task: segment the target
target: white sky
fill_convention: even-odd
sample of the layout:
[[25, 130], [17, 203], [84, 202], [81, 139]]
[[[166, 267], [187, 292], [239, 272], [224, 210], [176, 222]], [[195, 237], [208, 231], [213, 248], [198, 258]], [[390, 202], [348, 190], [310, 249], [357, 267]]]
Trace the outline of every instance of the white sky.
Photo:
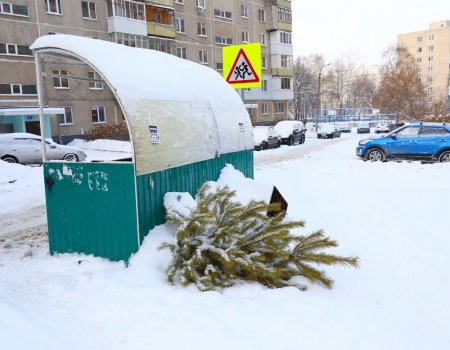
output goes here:
[[353, 0], [292, 0], [294, 57], [307, 55], [315, 53], [322, 54], [326, 61], [333, 61], [341, 57], [350, 56], [355, 57], [358, 63], [371, 64], [379, 64], [383, 61], [382, 54], [390, 45], [395, 45], [397, 34], [418, 31], [428, 29], [430, 22], [450, 19], [450, 1], [446, 0], [379, 0], [375, 1]]

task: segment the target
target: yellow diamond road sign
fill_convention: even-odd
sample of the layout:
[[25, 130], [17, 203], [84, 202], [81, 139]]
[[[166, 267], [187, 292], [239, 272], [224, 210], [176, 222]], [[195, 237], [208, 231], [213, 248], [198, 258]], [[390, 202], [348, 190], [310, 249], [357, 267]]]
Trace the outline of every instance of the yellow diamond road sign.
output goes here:
[[227, 46], [223, 48], [223, 77], [231, 86], [237, 89], [242, 88], [260, 87], [262, 83], [261, 76], [261, 47], [260, 43], [252, 43], [248, 44], [231, 46]]

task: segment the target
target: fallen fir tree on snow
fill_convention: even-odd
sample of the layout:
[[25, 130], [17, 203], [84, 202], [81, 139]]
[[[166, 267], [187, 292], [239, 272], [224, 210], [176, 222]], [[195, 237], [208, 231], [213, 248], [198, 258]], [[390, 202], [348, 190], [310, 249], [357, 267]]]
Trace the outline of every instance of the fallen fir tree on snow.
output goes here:
[[290, 231], [295, 228], [304, 227], [304, 221], [286, 221], [284, 211], [272, 217], [266, 215], [268, 211], [275, 211], [279, 209], [277, 204], [268, 204], [262, 201], [250, 201], [246, 206], [234, 200], [235, 193], [226, 186], [213, 191], [206, 183], [200, 190], [197, 197], [197, 205], [187, 211], [180, 211], [167, 207], [166, 219], [177, 227], [176, 243], [164, 242], [160, 248], [169, 248], [173, 255], [167, 273], [169, 284], [195, 285], [202, 291], [217, 290], [232, 286], [237, 280], [256, 281], [270, 288], [279, 288], [293, 285], [301, 290], [307, 289], [305, 285], [297, 281], [294, 277], [300, 276], [314, 283], [318, 283], [328, 288], [332, 287], [333, 281], [316, 267], [320, 265], [340, 265], [358, 267], [358, 257], [343, 257], [325, 253], [321, 250], [338, 246], [337, 242], [325, 236], [322, 229], [305, 236], [294, 236]]

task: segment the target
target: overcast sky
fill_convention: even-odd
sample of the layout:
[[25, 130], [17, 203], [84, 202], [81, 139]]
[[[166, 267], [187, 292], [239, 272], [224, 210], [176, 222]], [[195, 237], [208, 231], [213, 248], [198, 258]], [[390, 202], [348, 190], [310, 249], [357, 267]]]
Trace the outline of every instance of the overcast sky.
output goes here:
[[318, 53], [323, 55], [326, 61], [332, 61], [345, 56], [354, 56], [359, 63], [370, 64], [379, 64], [383, 62], [382, 53], [391, 45], [395, 45], [397, 34], [418, 31], [428, 29], [431, 21], [450, 20], [450, 0], [378, 0], [374, 1], [364, 0], [292, 0], [294, 57]]

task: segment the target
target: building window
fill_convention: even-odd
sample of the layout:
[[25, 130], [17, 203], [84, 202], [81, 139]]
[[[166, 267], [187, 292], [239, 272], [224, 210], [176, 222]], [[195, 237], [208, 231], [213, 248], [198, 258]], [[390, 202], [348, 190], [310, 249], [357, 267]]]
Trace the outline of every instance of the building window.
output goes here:
[[247, 30], [243, 30], [245, 31], [242, 31], [242, 43], [248, 43], [249, 41], [249, 32]]
[[64, 108], [64, 114], [58, 114], [57, 117], [60, 125], [69, 125], [73, 124], [72, 109], [72, 107], [70, 106], [64, 106], [60, 108]]
[[261, 67], [262, 69], [266, 69], [267, 67], [267, 60], [266, 56], [262, 56], [261, 59]]
[[290, 32], [284, 32], [280, 31], [280, 43], [285, 44], [292, 44], [292, 37]]
[[198, 22], [197, 24], [198, 36], [206, 37], [207, 36], [206, 31], [206, 23], [204, 22]]
[[184, 4], [184, 0], [175, 0], [175, 3], [178, 4]]
[[275, 102], [275, 113], [278, 114], [283, 114], [284, 112], [284, 106], [285, 108], [284, 102]]
[[429, 68], [428, 66], [428, 71], [430, 74], [433, 70], [433, 67], [431, 66]]
[[432, 62], [433, 60], [433, 56], [429, 56], [428, 59], [429, 62]]
[[36, 85], [28, 84], [0, 84], [0, 95], [37, 95], [37, 90]]
[[89, 71], [88, 74], [88, 78], [91, 79], [98, 81], [94, 81], [89, 81], [89, 89], [94, 90], [103, 90], [103, 83], [100, 81], [99, 80], [102, 80], [100, 76], [97, 72], [93, 71]]
[[93, 19], [93, 20], [97, 19], [96, 14], [96, 5], [94, 2], [84, 1], [83, 1], [81, 2], [82, 6], [82, 17], [88, 19]]
[[176, 18], [175, 21], [176, 32], [179, 33], [185, 34], [186, 33], [185, 26], [185, 20], [182, 18]]
[[265, 10], [258, 10], [258, 18], [260, 22], [265, 22], [266, 20], [266, 14]]
[[203, 10], [206, 8], [205, 4], [205, 0], [196, 0], [196, 7], [200, 9], [204, 9]]
[[208, 51], [206, 50], [199, 50], [199, 62], [202, 64], [208, 64]]
[[417, 37], [417, 41], [418, 43], [422, 42], [422, 37]]
[[429, 37], [429, 41], [434, 41], [434, 34], [430, 34]]
[[187, 57], [187, 49], [184, 47], [177, 47], [177, 56], [181, 58], [186, 59]]
[[104, 106], [93, 106], [91, 107], [92, 121], [94, 123], [106, 123], [105, 108]]
[[422, 58], [421, 57], [417, 57], [416, 61], [417, 63], [421, 63], [422, 62]]
[[290, 78], [286, 77], [282, 77], [281, 80], [281, 89], [286, 90], [290, 90], [290, 86], [291, 86], [290, 82]]
[[260, 42], [262, 46], [267, 46], [267, 37], [265, 33], [261, 33], [263, 34], [259, 34], [260, 40]]
[[45, 9], [47, 13], [54, 14], [61, 14], [61, 4], [60, 0], [45, 0]]
[[21, 45], [5, 43], [0, 43], [0, 55], [4, 55], [25, 56], [33, 56], [33, 54], [28, 45]]
[[28, 17], [29, 16], [28, 11], [28, 7], [25, 5], [21, 5], [13, 4], [5, 2], [0, 2], [0, 14], [6, 14], [11, 15]]
[[218, 9], [214, 9], [214, 16], [219, 17], [225, 19], [231, 20], [232, 18], [232, 12]]
[[217, 36], [215, 38], [215, 42], [216, 44], [227, 45], [231, 45], [233, 44], [233, 40], [234, 39], [225, 37]]
[[291, 10], [289, 9], [282, 8], [278, 8], [278, 14], [277, 12], [278, 21], [289, 23], [292, 23], [292, 19]]
[[416, 73], [419, 74], [421, 73], [421, 68], [419, 67], [417, 68], [416, 69]]
[[248, 18], [248, 6], [244, 4], [241, 4], [241, 17], [246, 18]]
[[261, 102], [261, 114], [264, 115], [268, 115], [268, 104], [267, 102], [263, 102], [262, 104]]
[[223, 62], [217, 62], [216, 65], [216, 70], [218, 70], [222, 71], [223, 69]]
[[428, 87], [427, 90], [428, 93], [432, 93], [432, 87]]
[[265, 92], [269, 90], [268, 89], [267, 80], [262, 80], [261, 90]]
[[433, 78], [431, 77], [427, 77], [427, 82], [431, 83], [433, 80]]
[[[145, 7], [144, 3], [137, 2], [133, 1], [123, 0], [115, 0], [113, 3], [113, 11], [111, 11], [111, 8], [108, 8], [108, 16], [115, 16], [133, 19], [140, 20], [145, 20]], [[173, 16], [172, 19], [173, 21]]]
[[65, 89], [69, 88], [69, 79], [64, 77], [64, 76], [68, 76], [68, 71], [66, 70], [53, 70], [52, 73], [53, 75], [57, 75], [57, 77], [53, 77], [53, 84], [54, 88], [61, 89]]
[[433, 102], [433, 98], [434, 97], [431, 96], [427, 97], [427, 101], [428, 103], [432, 103]]
[[422, 47], [418, 47], [417, 50], [418, 53], [421, 53], [422, 51]]
[[293, 64], [293, 56], [287, 55], [281, 55], [281, 67], [284, 68], [291, 68]]
[[434, 46], [429, 46], [429, 51], [434, 51]]

